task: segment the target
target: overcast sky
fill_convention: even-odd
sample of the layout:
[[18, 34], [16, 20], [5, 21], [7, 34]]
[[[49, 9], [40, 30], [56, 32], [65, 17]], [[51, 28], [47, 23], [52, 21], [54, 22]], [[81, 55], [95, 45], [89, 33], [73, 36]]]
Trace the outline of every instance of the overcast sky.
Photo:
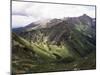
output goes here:
[[12, 27], [22, 27], [27, 25], [32, 22], [34, 22], [40, 20], [51, 18], [56, 18], [71, 17], [79, 16], [85, 14], [86, 14], [94, 18], [95, 16], [95, 7], [93, 6], [88, 6], [72, 5], [68, 5], [54, 4], [40, 3], [24, 2], [19, 2], [13, 1], [12, 4]]

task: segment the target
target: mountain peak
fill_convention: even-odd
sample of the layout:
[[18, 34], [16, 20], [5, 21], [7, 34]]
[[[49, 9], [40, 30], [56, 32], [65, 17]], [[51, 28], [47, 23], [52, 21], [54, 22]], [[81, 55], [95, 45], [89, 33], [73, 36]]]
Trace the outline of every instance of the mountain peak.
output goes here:
[[92, 18], [86, 14], [84, 14], [81, 16], [79, 17], [88, 18]]

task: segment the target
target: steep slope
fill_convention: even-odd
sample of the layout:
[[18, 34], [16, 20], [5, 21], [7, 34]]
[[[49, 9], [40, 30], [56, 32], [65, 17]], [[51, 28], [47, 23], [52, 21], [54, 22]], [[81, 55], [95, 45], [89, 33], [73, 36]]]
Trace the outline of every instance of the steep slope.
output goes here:
[[[30, 68], [25, 67], [27, 68], [24, 70], [20, 70], [23, 72], [18, 71], [17, 73], [24, 73], [30, 70], [30, 72], [36, 72], [47, 71], [62, 70], [87, 69], [91, 68], [91, 69], [96, 67], [95, 63], [96, 41], [96, 27], [95, 23], [96, 20], [84, 14], [84, 15], [77, 17], [68, 17], [61, 19], [53, 19], [50, 21], [43, 27], [40, 25], [33, 26], [33, 25], [26, 27], [26, 28], [24, 27], [25, 30], [18, 33], [12, 34], [14, 37], [12, 38], [13, 42], [14, 40], [12, 48], [13, 50], [13, 61], [17, 61], [19, 64], [22, 63], [24, 64], [19, 66], [22, 67], [22, 69], [25, 64]], [[18, 67], [17, 63], [13, 62], [14, 67], [13, 67], [15, 72], [17, 71], [19, 67]], [[57, 66], [58, 63], [62, 63], [62, 65]], [[45, 66], [49, 66], [49, 68], [48, 70]], [[18, 52], [16, 51], [17, 49], [18, 51]], [[18, 58], [17, 59], [17, 60], [14, 59]], [[27, 60], [24, 59], [27, 58]], [[19, 57], [22, 56], [21, 58]], [[40, 70], [41, 69], [42, 69], [44, 70]], [[22, 60], [24, 61], [21, 61]], [[29, 63], [26, 63], [27, 62]], [[49, 65], [48, 64], [49, 62]], [[44, 69], [43, 68], [44, 66]], [[56, 68], [58, 69], [55, 69]]]
[[49, 44], [53, 44], [60, 45], [61, 43], [62, 42], [68, 45], [70, 46], [68, 47], [74, 47], [72, 48], [74, 51], [74, 48], [77, 52], [78, 53], [82, 56], [85, 56], [83, 55], [88, 54], [88, 52], [92, 51], [91, 49], [95, 50], [95, 38], [96, 40], [95, 35], [96, 37], [95, 32], [95, 28], [91, 27], [93, 26], [93, 22], [92, 18], [91, 18], [88, 16], [84, 14], [85, 15], [83, 15], [79, 17], [73, 17], [60, 20], [61, 19], [54, 19], [51, 21], [49, 22], [51, 23], [47, 23], [47, 27], [46, 28], [42, 28], [32, 29], [32, 30], [20, 33], [20, 35], [31, 42], [38, 42], [36, 41], [41, 42], [48, 42]]

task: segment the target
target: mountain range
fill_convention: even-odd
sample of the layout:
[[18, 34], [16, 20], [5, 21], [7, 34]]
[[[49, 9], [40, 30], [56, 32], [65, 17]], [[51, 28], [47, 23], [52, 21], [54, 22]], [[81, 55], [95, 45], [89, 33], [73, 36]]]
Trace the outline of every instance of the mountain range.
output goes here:
[[[31, 60], [33, 65], [33, 62], [37, 62], [34, 64], [39, 66], [40, 67], [38, 68], [33, 66], [33, 69], [37, 69], [36, 70], [36, 72], [39, 72], [40, 68], [41, 67], [41, 71], [42, 69], [42, 68], [39, 64], [41, 64], [42, 62], [42, 66], [44, 61], [47, 65], [49, 61], [49, 65], [50, 68], [54, 66], [55, 66], [58, 70], [60, 68], [56, 66], [55, 65], [58, 63], [64, 63], [66, 64], [71, 63], [69, 67], [67, 67], [69, 70], [73, 70], [74, 68], [75, 67], [71, 65], [77, 64], [76, 65], [81, 69], [83, 69], [85, 65], [86, 70], [87, 69], [91, 68], [95, 68], [95, 63], [96, 41], [96, 18], [92, 18], [85, 14], [81, 15], [83, 16], [75, 17], [65, 17], [61, 19], [54, 18], [54, 19], [43, 20], [40, 22], [33, 22], [30, 24], [24, 27], [16, 28], [12, 29], [12, 40], [14, 41], [13, 44], [12, 48], [13, 50], [13, 62], [16, 58], [19, 59], [15, 61], [17, 61], [28, 58], [27, 60]], [[55, 64], [52, 66], [52, 62]], [[30, 71], [30, 68], [28, 68], [28, 71]], [[67, 68], [63, 68], [62, 70], [66, 69]], [[52, 69], [48, 70], [48, 71], [52, 70]], [[15, 71], [18, 70], [17, 68]], [[32, 71], [33, 72], [35, 70], [32, 70]], [[24, 64], [26, 63], [24, 62], [23, 62]], [[21, 54], [21, 58], [20, 56]], [[50, 63], [51, 65], [50, 67]], [[81, 63], [81, 67], [80, 65]], [[88, 65], [88, 68], [87, 67]], [[71, 69], [70, 68], [71, 66]], [[26, 70], [25, 71], [26, 73]]]

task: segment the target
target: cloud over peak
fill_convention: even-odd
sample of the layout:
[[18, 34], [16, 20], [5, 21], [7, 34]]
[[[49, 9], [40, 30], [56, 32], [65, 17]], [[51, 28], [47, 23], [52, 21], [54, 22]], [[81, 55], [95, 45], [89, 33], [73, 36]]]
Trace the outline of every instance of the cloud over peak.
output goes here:
[[[12, 17], [13, 21], [12, 20], [14, 26], [16, 23], [16, 27], [18, 24], [19, 26], [24, 24], [25, 22], [25, 26], [26, 25], [28, 21], [28, 23], [33, 21], [33, 22], [37, 20], [40, 20], [46, 18], [56, 18], [71, 17], [79, 16], [85, 14], [86, 14], [92, 17], [95, 17], [95, 7], [93, 6], [89, 6], [73, 5], [69, 5], [65, 4], [67, 5], [58, 4], [54, 4], [42, 3], [26, 2], [19, 2], [13, 1], [12, 4], [12, 15], [13, 19]], [[21, 20], [19, 19], [20, 17], [21, 19]], [[21, 21], [18, 21], [19, 20]]]

